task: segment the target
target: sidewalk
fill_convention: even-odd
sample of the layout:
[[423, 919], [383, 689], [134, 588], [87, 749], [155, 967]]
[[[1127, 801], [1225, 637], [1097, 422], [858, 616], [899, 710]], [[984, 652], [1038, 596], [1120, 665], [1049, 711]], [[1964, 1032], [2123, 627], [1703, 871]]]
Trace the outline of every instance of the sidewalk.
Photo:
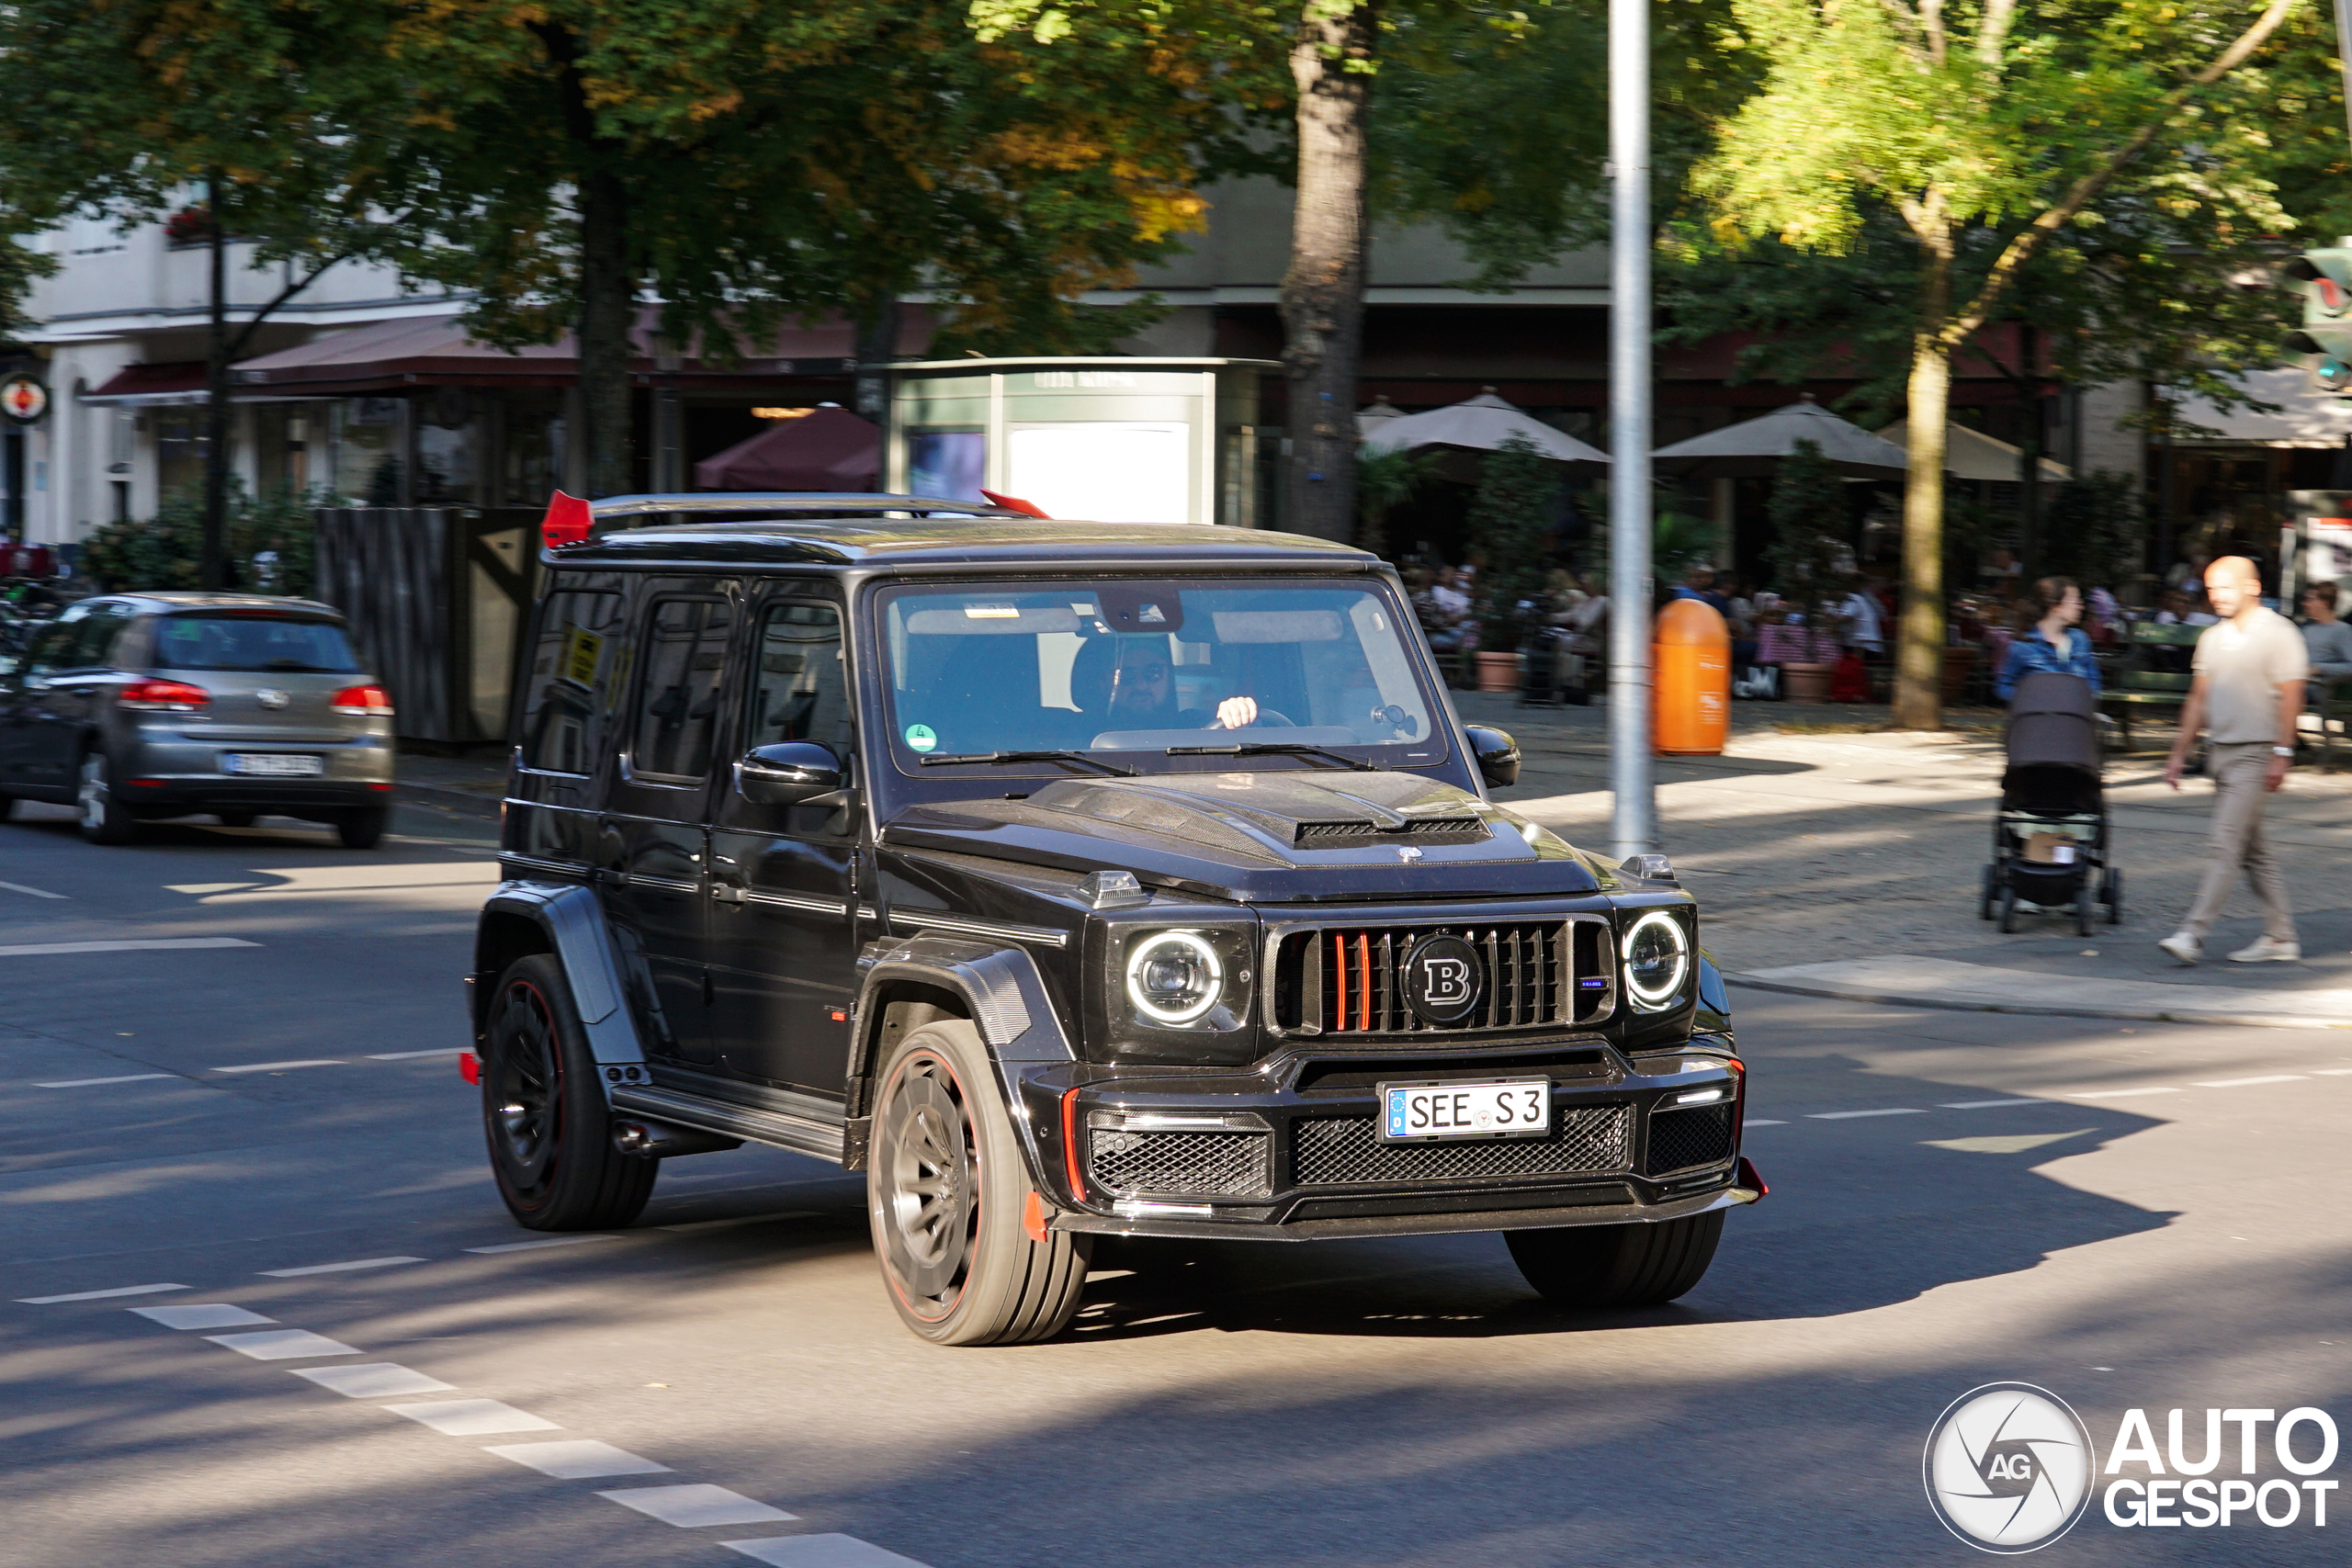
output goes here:
[[[2163, 786], [2161, 750], [2107, 760], [2115, 863], [2123, 870], [2124, 920], [2080, 939], [2068, 917], [2021, 914], [2013, 937], [1975, 916], [2002, 762], [1996, 714], [1960, 711], [1948, 735], [1863, 732], [1885, 709], [1736, 703], [1733, 739], [1724, 757], [1659, 760], [1657, 800], [1663, 845], [1702, 906], [1702, 938], [1728, 973], [1771, 988], [1814, 995], [1988, 1010], [2352, 1028], [2352, 900], [2342, 886], [2352, 845], [2352, 773], [2324, 774], [2300, 766], [2270, 803], [2265, 825], [2285, 857], [2306, 960], [2297, 964], [2232, 965], [2222, 955], [2259, 934], [2258, 907], [2241, 885], [2208, 941], [2206, 964], [2181, 968], [2153, 944], [2177, 928], [2200, 877], [2211, 787], [2192, 778], [2177, 795]], [[1511, 730], [1526, 757], [1519, 784], [1498, 796], [1584, 846], [1606, 851], [1611, 819], [1605, 709], [1520, 707], [1512, 696], [1454, 693], [1461, 716]], [[1837, 724], [1854, 732], [1782, 733]]]

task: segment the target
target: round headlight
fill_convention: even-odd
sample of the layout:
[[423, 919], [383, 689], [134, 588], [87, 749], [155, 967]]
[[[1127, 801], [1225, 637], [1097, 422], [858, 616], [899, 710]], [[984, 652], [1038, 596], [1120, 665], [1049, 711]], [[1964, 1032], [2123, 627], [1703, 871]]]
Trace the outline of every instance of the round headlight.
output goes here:
[[1198, 1020], [1216, 1005], [1223, 990], [1224, 974], [1216, 952], [1202, 937], [1187, 931], [1167, 931], [1140, 942], [1132, 953], [1126, 968], [1126, 992], [1136, 1010], [1148, 1020], [1169, 1026], [1184, 1025]]
[[1634, 923], [1625, 940], [1625, 983], [1636, 1005], [1647, 1010], [1659, 1010], [1670, 1003], [1679, 991], [1690, 970], [1689, 943], [1680, 921], [1663, 910], [1647, 913]]

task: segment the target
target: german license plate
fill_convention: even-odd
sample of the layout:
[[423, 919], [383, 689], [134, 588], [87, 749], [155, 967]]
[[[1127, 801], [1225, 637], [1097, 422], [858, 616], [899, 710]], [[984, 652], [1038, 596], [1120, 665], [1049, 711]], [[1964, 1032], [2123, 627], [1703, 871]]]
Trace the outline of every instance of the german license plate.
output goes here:
[[1541, 1136], [1549, 1132], [1551, 1094], [1548, 1079], [1381, 1086], [1381, 1140], [1390, 1142], [1504, 1136]]
[[227, 753], [221, 757], [222, 772], [232, 774], [275, 777], [311, 777], [322, 775], [325, 770], [323, 759], [318, 755], [273, 753]]

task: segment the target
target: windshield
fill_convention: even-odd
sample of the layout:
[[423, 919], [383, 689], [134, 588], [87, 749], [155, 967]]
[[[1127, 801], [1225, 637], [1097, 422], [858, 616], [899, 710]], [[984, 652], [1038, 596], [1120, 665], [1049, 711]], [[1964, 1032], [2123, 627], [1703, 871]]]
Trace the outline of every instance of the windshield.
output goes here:
[[[1375, 586], [1356, 582], [1186, 582], [1116, 580], [1093, 583], [896, 588], [888, 592], [886, 621], [893, 751], [902, 770], [938, 772], [940, 759], [1055, 750], [1118, 754], [1148, 768], [1171, 749], [1289, 746], [1338, 749], [1392, 765], [1425, 762], [1442, 755], [1428, 698], [1392, 605]], [[1048, 761], [1033, 771], [1059, 771]]]
[[251, 612], [164, 616], [157, 624], [153, 665], [165, 670], [193, 671], [355, 673], [359, 671], [342, 626], [331, 622]]

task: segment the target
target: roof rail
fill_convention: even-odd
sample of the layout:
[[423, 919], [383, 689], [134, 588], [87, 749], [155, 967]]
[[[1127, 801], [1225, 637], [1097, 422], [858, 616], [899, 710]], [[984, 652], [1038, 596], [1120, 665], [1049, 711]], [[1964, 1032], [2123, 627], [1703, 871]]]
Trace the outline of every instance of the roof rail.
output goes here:
[[684, 513], [711, 517], [735, 513], [771, 515], [780, 513], [798, 513], [830, 516], [915, 513], [995, 518], [1035, 517], [1036, 513], [987, 502], [866, 492], [707, 492], [627, 495], [590, 501], [555, 491], [542, 524], [543, 539], [551, 547], [585, 542], [595, 525], [609, 519]]

